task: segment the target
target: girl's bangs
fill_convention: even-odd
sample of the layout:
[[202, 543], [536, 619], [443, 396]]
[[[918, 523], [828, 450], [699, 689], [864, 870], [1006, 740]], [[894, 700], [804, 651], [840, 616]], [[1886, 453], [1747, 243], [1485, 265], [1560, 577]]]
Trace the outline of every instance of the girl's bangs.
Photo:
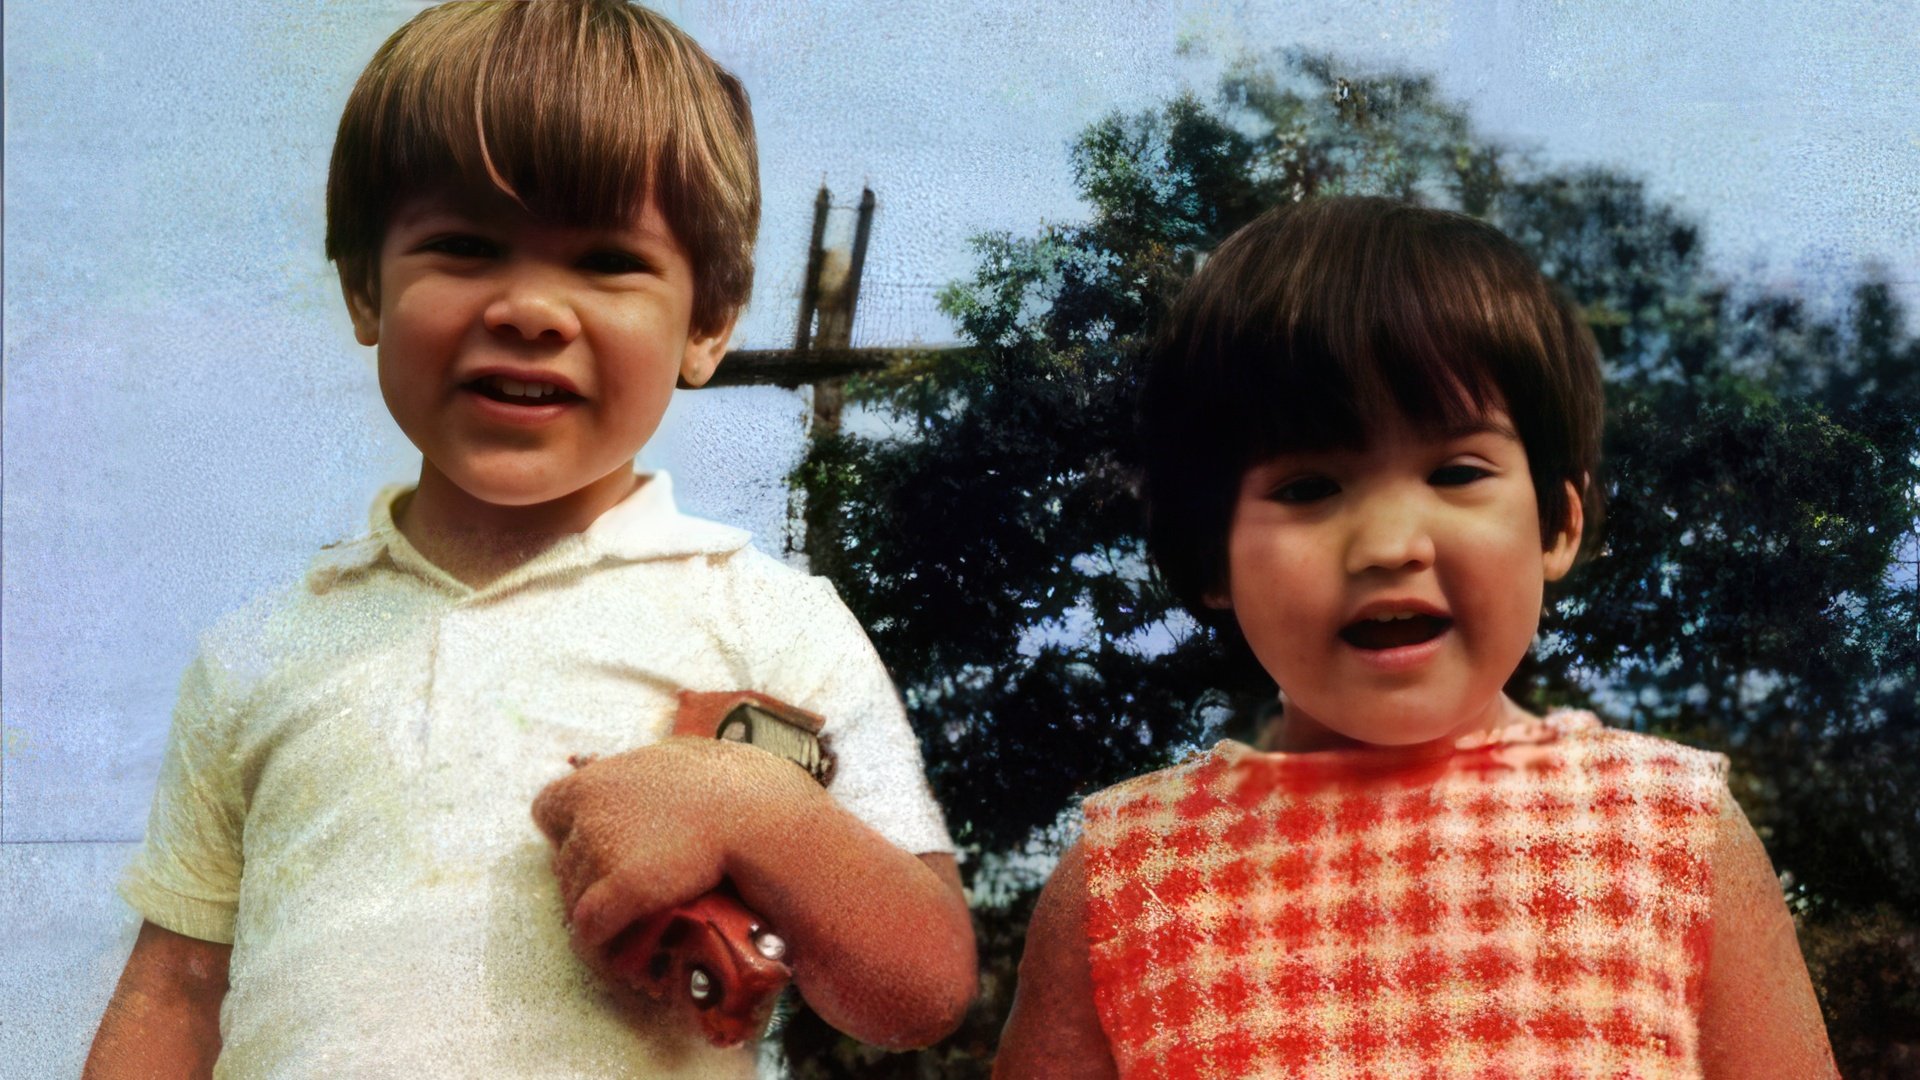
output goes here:
[[1516, 299], [1494, 269], [1456, 252], [1441, 254], [1432, 237], [1411, 237], [1408, 230], [1368, 229], [1341, 250], [1326, 249], [1287, 285], [1283, 301], [1270, 307], [1278, 317], [1248, 346], [1266, 353], [1227, 364], [1244, 382], [1230, 398], [1237, 413], [1233, 427], [1246, 441], [1240, 457], [1244, 465], [1303, 450], [1367, 448], [1382, 428], [1398, 419], [1426, 437], [1469, 427], [1506, 406], [1506, 384], [1527, 365], [1516, 356], [1508, 328]]

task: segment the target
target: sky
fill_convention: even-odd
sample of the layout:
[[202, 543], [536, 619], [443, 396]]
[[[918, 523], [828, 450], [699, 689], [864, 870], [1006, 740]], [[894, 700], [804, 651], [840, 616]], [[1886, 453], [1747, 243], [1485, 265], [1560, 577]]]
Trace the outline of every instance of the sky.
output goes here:
[[[418, 474], [418, 455], [385, 415], [370, 354], [355, 344], [321, 246], [325, 168], [340, 105], [377, 44], [424, 5], [411, 1], [43, 3], [5, 7], [4, 544], [1, 549], [0, 841], [137, 837], [177, 681], [199, 631], [222, 612], [295, 575], [317, 547], [360, 531], [374, 489]], [[970, 268], [969, 237], [1082, 217], [1066, 154], [1077, 132], [1109, 112], [1147, 109], [1182, 91], [1210, 94], [1223, 64], [1290, 45], [1334, 53], [1364, 67], [1425, 72], [1490, 135], [1554, 166], [1598, 165], [1631, 173], [1704, 225], [1711, 262], [1732, 278], [1823, 293], [1876, 265], [1913, 301], [1920, 281], [1920, 5], [1852, 0], [1815, 4], [1357, 0], [1346, 2], [819, 3], [668, 0], [663, 8], [741, 76], [755, 101], [765, 202], [756, 290], [735, 344], [763, 348], [790, 342], [815, 192], [824, 179], [844, 206], [868, 183], [879, 196], [856, 344], [951, 341], [934, 298]], [[687, 509], [751, 528], [762, 548], [783, 552], [792, 511], [785, 479], [804, 448], [806, 398], [774, 388], [680, 394], [640, 464], [670, 470]]]
[[1291, 45], [1329, 52], [1371, 69], [1431, 73], [1444, 96], [1464, 106], [1480, 131], [1551, 166], [1599, 165], [1644, 178], [1653, 197], [1670, 201], [1705, 226], [1709, 259], [1732, 279], [1819, 294], [1875, 265], [1912, 301], [1920, 298], [1920, 6], [1908, 3], [1535, 3], [1489, 2], [1186, 3], [923, 4], [684, 3], [667, 8], [743, 78], [755, 97], [767, 190], [761, 285], [744, 331], [755, 345], [789, 337], [814, 187], [824, 177], [844, 203], [868, 182], [880, 198], [857, 335], [872, 344], [952, 336], [931, 303], [938, 286], [968, 272], [967, 237], [986, 230], [1031, 231], [1040, 220], [1070, 220], [1082, 214], [1065, 161], [1076, 133], [1108, 112], [1144, 110], [1185, 89], [1209, 95], [1225, 62]]

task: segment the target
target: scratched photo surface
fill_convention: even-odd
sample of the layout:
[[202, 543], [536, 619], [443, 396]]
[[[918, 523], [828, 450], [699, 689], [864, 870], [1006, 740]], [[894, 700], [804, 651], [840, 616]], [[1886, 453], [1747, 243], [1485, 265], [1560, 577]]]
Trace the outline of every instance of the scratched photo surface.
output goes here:
[[[1045, 378], [1039, 355], [1126, 355], [1127, 340], [1096, 314], [1063, 331], [1062, 286], [1146, 251], [1121, 224], [1126, 183], [1150, 213], [1179, 216], [1177, 114], [1211, 115], [1267, 151], [1224, 155], [1216, 181], [1287, 198], [1284, 176], [1324, 192], [1400, 190], [1457, 208], [1441, 177], [1482, 161], [1489, 203], [1585, 305], [1621, 391], [1703, 376], [1676, 358], [1694, 340], [1720, 377], [1788, 402], [1725, 438], [1786, 456], [1692, 476], [1617, 523], [1621, 558], [1642, 558], [1643, 629], [1660, 647], [1611, 649], [1635, 632], [1571, 602], [1549, 616], [1535, 688], [1609, 719], [1733, 755], [1735, 784], [1781, 872], [1844, 1072], [1875, 1077], [1920, 1068], [1920, 802], [1914, 660], [1920, 268], [1920, 7], [1890, 0], [1815, 5], [1205, 2], [902, 5], [689, 1], [658, 6], [744, 81], [753, 101], [764, 196], [755, 288], [732, 345], [746, 353], [794, 346], [819, 192], [828, 189], [825, 247], [850, 248], [863, 188], [875, 199], [852, 325], [817, 332], [893, 366], [848, 387], [729, 386], [678, 394], [639, 466], [670, 471], [683, 510], [748, 529], [761, 550], [832, 575], [900, 682], [969, 874], [988, 980], [963, 1030], [924, 1060], [862, 1058], [800, 1016], [763, 1067], [805, 1074], [985, 1076], [1035, 891], [1073, 827], [1077, 798], [1235, 730], [1243, 686], [1154, 684], [1128, 716], [1107, 681], [1134, 677], [1196, 633], [1161, 596], [1119, 618], [1112, 583], [1142, 572], [1095, 558], [1128, 548], [1126, 517], [1063, 523], [1092, 460], [1124, 442], [1120, 412], [1105, 435], [1028, 422], [1022, 455], [1078, 455], [1035, 481], [1059, 486], [1064, 502], [967, 470], [992, 456], [884, 455], [966, 391], [965, 356], [1020, 355], [1008, 370]], [[322, 250], [327, 156], [350, 85], [380, 42], [425, 5], [394, 0], [206, 5], [160, 0], [139, 5], [17, 4], [5, 10], [4, 539], [0, 626], [0, 1060], [10, 1076], [76, 1076], [139, 922], [113, 889], [141, 840], [180, 679], [200, 633], [224, 613], [298, 577], [317, 548], [361, 533], [374, 491], [418, 476], [419, 457], [389, 417]], [[825, 483], [807, 465], [888, 460], [947, 470], [972, 519], [874, 530], [906, 494]], [[905, 581], [914, 565], [956, 565], [976, 527], [1060, 539], [1052, 554], [999, 547], [969, 594], [1004, 601], [935, 612]], [[1679, 477], [1699, 454], [1681, 418], [1647, 414], [1626, 423], [1628, 460]], [[808, 457], [820, 394], [844, 395], [845, 458]], [[1157, 248], [1183, 274], [1217, 237], [1197, 227]], [[1063, 718], [1042, 732], [1004, 698], [1015, 685]], [[967, 665], [931, 660], [921, 632], [967, 642]], [[822, 545], [824, 505], [854, 508], [839, 544]], [[1795, 501], [1785, 518], [1756, 505], [1755, 490]]]

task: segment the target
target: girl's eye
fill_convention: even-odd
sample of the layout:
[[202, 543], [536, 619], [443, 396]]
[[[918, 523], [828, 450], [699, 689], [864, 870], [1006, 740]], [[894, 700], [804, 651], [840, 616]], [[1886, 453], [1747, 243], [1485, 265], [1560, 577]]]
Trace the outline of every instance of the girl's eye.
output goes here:
[[1438, 486], [1463, 486], [1490, 475], [1490, 472], [1477, 466], [1462, 464], [1454, 464], [1441, 467], [1432, 474], [1430, 482]]
[[592, 253], [581, 260], [581, 267], [595, 273], [614, 275], [651, 272], [652, 266], [643, 259], [627, 252], [612, 250]]
[[456, 234], [434, 238], [422, 246], [422, 250], [429, 251], [458, 258], [489, 258], [497, 252], [494, 244], [478, 236]]
[[1314, 502], [1338, 493], [1339, 487], [1329, 478], [1316, 476], [1296, 479], [1285, 482], [1273, 490], [1270, 496], [1274, 501], [1286, 504], [1302, 504]]

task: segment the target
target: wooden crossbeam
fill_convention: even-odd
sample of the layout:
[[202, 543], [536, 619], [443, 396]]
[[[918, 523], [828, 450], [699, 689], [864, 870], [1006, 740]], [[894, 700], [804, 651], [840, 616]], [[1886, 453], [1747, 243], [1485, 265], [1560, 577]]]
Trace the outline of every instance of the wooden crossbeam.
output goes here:
[[735, 350], [728, 353], [706, 385], [715, 387], [736, 386], [779, 386], [792, 389], [856, 375], [873, 374], [900, 367], [933, 354], [948, 351], [953, 347], [821, 348], [816, 347], [804, 350], [782, 349]]
[[842, 349], [748, 349], [728, 351], [706, 386], [771, 385], [794, 389], [828, 379], [879, 371], [894, 363], [897, 350], [840, 348]]

